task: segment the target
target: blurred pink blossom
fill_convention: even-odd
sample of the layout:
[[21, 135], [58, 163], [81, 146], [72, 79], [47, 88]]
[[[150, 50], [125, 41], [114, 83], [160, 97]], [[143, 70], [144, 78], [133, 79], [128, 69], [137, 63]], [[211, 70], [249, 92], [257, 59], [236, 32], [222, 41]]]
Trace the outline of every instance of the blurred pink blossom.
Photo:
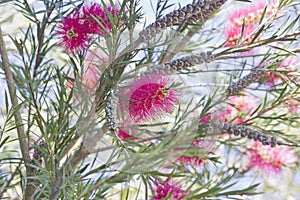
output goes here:
[[123, 140], [134, 140], [139, 139], [136, 136], [138, 133], [137, 129], [135, 127], [135, 123], [129, 118], [127, 118], [119, 127], [117, 134], [118, 137]]
[[225, 34], [226, 40], [225, 47], [232, 47], [237, 45], [240, 38], [242, 43], [250, 43], [254, 36], [252, 34], [255, 30], [256, 29], [264, 11], [266, 7], [266, 10], [265, 17], [267, 17], [275, 13], [276, 10], [275, 1], [273, 1], [269, 3], [265, 1], [261, 1], [261, 2], [247, 6], [243, 7], [229, 15], [228, 18], [229, 23], [227, 25], [225, 29]]
[[[257, 98], [249, 94], [242, 96], [233, 96], [229, 97], [226, 103], [227, 103], [225, 110], [227, 122], [235, 118], [235, 124], [242, 122], [257, 108], [258, 100]], [[242, 119], [237, 116], [242, 115], [245, 117]]]
[[123, 140], [127, 140], [127, 139], [131, 140], [135, 140], [138, 139], [134, 137], [130, 134], [122, 129], [119, 128], [117, 134], [118, 137]]
[[[247, 119], [249, 119], [250, 114], [257, 108], [258, 100], [257, 98], [249, 94], [248, 94], [244, 96], [230, 96], [227, 101], [223, 111], [219, 111], [208, 115], [200, 121], [200, 124], [204, 124], [208, 122], [216, 123], [220, 123], [229, 122], [233, 124], [240, 124], [244, 123]], [[230, 138], [234, 136], [226, 133], [220, 135], [220, 138]]]
[[227, 101], [225, 106], [224, 111], [218, 111], [218, 112], [207, 115], [200, 123], [206, 123], [209, 121], [216, 123], [230, 122], [234, 124], [240, 124], [247, 120], [250, 114], [257, 108], [258, 100], [257, 98], [249, 94], [242, 96], [230, 96]]
[[203, 118], [200, 122], [200, 124], [204, 124], [208, 122], [218, 123], [223, 122], [227, 122], [226, 114], [225, 110], [224, 112], [217, 112], [210, 114], [209, 114]]
[[248, 43], [253, 39], [253, 36], [250, 34], [254, 32], [254, 27], [252, 26], [245, 26], [244, 29], [240, 26], [237, 26], [232, 24], [232, 25], [227, 26], [225, 29], [226, 42], [224, 46], [225, 47], [232, 47], [237, 45], [239, 41], [240, 38], [242, 40], [239, 42]]
[[262, 16], [265, 9], [266, 7], [266, 12], [265, 17], [269, 16], [275, 13], [276, 9], [276, 1], [269, 2], [265, 1], [262, 1], [255, 4], [251, 3], [250, 7], [248, 5], [241, 8], [236, 11], [228, 16], [228, 20], [234, 25], [242, 27], [243, 23], [245, 26], [249, 26], [256, 25], [260, 21]]
[[280, 83], [282, 81], [284, 81], [284, 78], [292, 78], [292, 75], [288, 74], [291, 72], [296, 70], [299, 63], [299, 58], [296, 56], [290, 56], [285, 59], [282, 62], [277, 68], [276, 70], [278, 70], [277, 72], [273, 71], [270, 72], [260, 80], [260, 82], [270, 86]]
[[167, 181], [160, 183], [162, 182], [155, 181], [155, 187], [153, 190], [155, 193], [153, 200], [165, 200], [166, 198], [172, 200], [183, 200], [186, 195], [185, 191], [180, 188], [180, 186], [175, 183], [170, 181], [171, 180], [165, 180]]
[[254, 142], [253, 146], [252, 147], [247, 149], [245, 153], [247, 157], [247, 168], [250, 169], [255, 169], [263, 173], [268, 174], [273, 173], [277, 174], [282, 173], [285, 168], [292, 167], [298, 162], [298, 160], [295, 154], [289, 147], [285, 146], [281, 146], [271, 147], [270, 145], [266, 146], [263, 145], [259, 142]]
[[98, 34], [102, 36], [104, 36], [108, 31], [109, 33], [112, 29], [113, 24], [112, 26], [113, 21], [110, 20], [109, 16], [109, 12], [112, 18], [112, 20], [114, 16], [119, 15], [120, 10], [118, 6], [112, 6], [108, 4], [107, 5], [107, 12], [106, 9], [102, 5], [95, 3], [94, 3], [90, 5], [86, 5], [82, 7], [83, 17], [85, 21], [86, 22], [84, 22], [89, 33], [94, 34]]
[[[94, 51], [89, 51], [86, 56], [84, 63], [83, 72], [82, 77], [80, 81], [81, 90], [86, 91], [90, 94], [94, 93], [99, 86], [99, 80], [103, 70], [106, 68], [109, 62], [109, 58], [103, 51], [99, 49], [95, 49]], [[67, 87], [71, 88], [75, 86], [76, 86], [76, 81], [72, 81], [68, 83]]]

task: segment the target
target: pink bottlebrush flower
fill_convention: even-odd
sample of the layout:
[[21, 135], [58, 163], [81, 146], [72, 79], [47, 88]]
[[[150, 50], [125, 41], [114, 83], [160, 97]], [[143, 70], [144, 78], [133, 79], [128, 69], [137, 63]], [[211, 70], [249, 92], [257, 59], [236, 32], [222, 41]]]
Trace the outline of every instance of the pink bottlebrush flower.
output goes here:
[[88, 45], [90, 41], [86, 27], [84, 25], [84, 20], [80, 17], [79, 13], [75, 13], [75, 14], [64, 18], [62, 22], [58, 25], [59, 29], [56, 32], [56, 33], [60, 39], [59, 44], [62, 47], [67, 51], [71, 51], [72, 52], [80, 50], [84, 50], [88, 48]]
[[272, 15], [275, 11], [276, 6], [274, 1], [270, 3], [266, 3], [265, 1], [254, 4], [249, 5], [251, 6], [246, 6], [239, 9], [235, 12], [229, 15], [228, 20], [233, 24], [240, 27], [244, 24], [246, 26], [251, 26], [256, 24], [260, 21], [265, 8], [266, 8], [266, 12], [265, 17]]
[[[98, 34], [102, 36], [111, 31], [112, 29], [112, 23], [109, 17], [105, 8], [100, 5], [96, 3], [94, 3], [88, 6], [83, 6], [82, 11], [83, 9], [83, 14], [85, 21], [85, 25], [86, 25], [89, 32], [90, 33], [94, 34]], [[113, 8], [111, 5], [107, 5], [107, 9], [109, 13], [110, 13], [112, 17], [119, 14], [120, 10], [118, 7]]]
[[[225, 109], [226, 117], [228, 120], [229, 121], [234, 118], [241, 114], [250, 115], [257, 107], [258, 100], [257, 98], [253, 96], [248, 94], [249, 95], [241, 96], [233, 96], [229, 97], [227, 101], [227, 105]], [[240, 119], [236, 121], [244, 121]]]
[[[290, 56], [283, 60], [283, 61], [278, 67], [277, 69], [280, 71], [276, 72], [270, 72], [259, 81], [269, 86], [275, 85], [276, 84], [283, 80], [283, 77], [290, 78], [292, 78], [292, 76], [287, 73], [297, 70], [296, 69], [296, 65], [298, 64], [299, 60], [296, 56]], [[284, 72], [285, 71], [287, 72]]]
[[292, 167], [296, 164], [298, 160], [296, 156], [292, 150], [290, 150], [290, 148], [286, 146], [282, 146], [272, 147], [270, 145], [266, 146], [263, 145], [259, 142], [255, 142], [252, 148], [248, 148], [246, 152], [248, 162], [247, 164], [247, 168], [250, 169], [254, 168], [255, 169], [262, 173], [267, 174], [273, 173], [278, 174], [282, 173], [285, 168]]
[[[227, 26], [225, 30], [226, 42], [224, 46], [227, 47], [232, 47], [237, 45], [240, 37], [242, 43], [246, 43], [250, 42], [253, 38], [254, 35], [252, 35], [260, 20], [266, 6], [266, 2], [261, 2], [257, 4], [251, 4], [250, 8], [249, 6], [241, 8], [232, 14], [231, 13], [228, 17], [228, 21], [230, 22]], [[267, 6], [265, 17], [272, 15], [275, 11], [275, 1], [274, 1]]]
[[97, 91], [96, 90], [99, 85], [99, 79], [101, 75], [101, 74], [100, 70], [95, 66], [90, 64], [84, 73], [82, 81], [84, 87], [85, 87], [84, 89], [89, 91], [89, 93], [93, 92]]
[[241, 43], [249, 43], [253, 38], [254, 37], [250, 34], [254, 32], [254, 27], [252, 26], [245, 26], [243, 32], [242, 31], [242, 27], [240, 26], [231, 25], [225, 28], [225, 32], [226, 42], [224, 46], [227, 47], [232, 47], [237, 45], [239, 41], [240, 37], [241, 39]]
[[[88, 52], [84, 61], [84, 69], [81, 80], [79, 80], [81, 87], [82, 91], [87, 91], [89, 95], [90, 94], [94, 93], [99, 86], [99, 80], [102, 73], [102, 70], [105, 70], [109, 62], [109, 57], [105, 54], [104, 54], [102, 50], [98, 49], [93, 50], [95, 51], [90, 51]], [[69, 81], [67, 87], [71, 88], [75, 86], [75, 82], [73, 81]]]
[[125, 97], [127, 103], [123, 103], [123, 110], [128, 110], [129, 115], [137, 122], [145, 120], [154, 119], [166, 113], [170, 113], [174, 110], [175, 106], [178, 102], [177, 96], [178, 96], [177, 92], [173, 89], [170, 89], [171, 79], [164, 76], [154, 75], [150, 75], [148, 76], [144, 76], [134, 81], [129, 85], [128, 89], [122, 92]]
[[173, 200], [183, 200], [186, 195], [185, 191], [180, 188], [177, 184], [172, 182], [169, 180], [166, 181], [162, 183], [161, 183], [157, 181], [154, 182], [156, 188], [152, 190], [154, 190], [155, 194], [153, 198], [153, 200], [163, 200], [167, 198]]
[[[92, 34], [98, 34], [102, 36], [111, 31], [112, 29], [112, 24], [107, 13], [105, 8], [101, 7], [101, 4], [94, 3], [90, 5], [85, 5], [79, 10], [74, 13], [74, 14], [64, 18], [63, 21], [59, 24], [59, 28], [56, 32], [60, 39], [59, 45], [63, 47], [66, 51], [70, 51], [72, 52], [80, 50], [86, 50], [91, 40]], [[114, 17], [114, 16], [119, 14], [120, 10], [118, 7], [114, 8], [113, 6], [109, 5], [107, 7], [108, 12]]]

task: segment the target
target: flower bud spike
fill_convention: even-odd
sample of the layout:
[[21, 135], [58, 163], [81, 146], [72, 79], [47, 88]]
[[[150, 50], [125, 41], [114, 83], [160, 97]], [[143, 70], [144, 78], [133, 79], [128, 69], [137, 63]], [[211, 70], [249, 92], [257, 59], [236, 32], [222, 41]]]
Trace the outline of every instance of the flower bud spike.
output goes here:
[[199, 54], [193, 54], [189, 56], [184, 57], [174, 60], [158, 66], [144, 73], [144, 75], [151, 74], [159, 74], [168, 75], [172, 74], [176, 71], [178, 71], [183, 70], [196, 65], [200, 65], [200, 64], [213, 62], [215, 58], [211, 51], [206, 51], [208, 52], [203, 52]]
[[276, 147], [274, 146], [279, 145], [292, 146], [299, 147], [300, 145], [296, 144], [291, 144], [285, 143], [276, 139], [274, 136], [267, 135], [256, 130], [251, 129], [245, 126], [227, 123], [212, 123], [208, 125], [207, 130], [218, 132], [225, 132], [229, 134], [237, 136], [246, 137], [249, 139], [254, 139], [252, 140], [258, 141], [264, 145], [269, 145], [272, 147]]
[[238, 81], [238, 82], [230, 84], [231, 85], [226, 89], [227, 96], [231, 96], [237, 94], [241, 93], [240, 92], [251, 84], [261, 79], [261, 77], [263, 77], [265, 73], [264, 69], [254, 69], [256, 70], [252, 70], [251, 73], [245, 76]]
[[200, 24], [204, 24], [204, 22], [208, 20], [210, 16], [224, 4], [227, 0], [199, 0], [199, 1], [192, 4], [189, 4], [179, 9], [173, 11], [162, 18], [157, 20], [139, 33], [140, 38], [143, 42], [147, 42], [158, 34], [163, 30], [176, 24], [189, 23], [195, 23], [200, 21]]
[[34, 150], [33, 154], [32, 159], [30, 162], [30, 164], [34, 165], [38, 164], [36, 163], [42, 164], [44, 155], [44, 152], [41, 150], [46, 148], [46, 145], [44, 141], [42, 140], [38, 142], [36, 143], [38, 144], [33, 145], [33, 150]]
[[108, 128], [111, 132], [116, 133], [117, 133], [117, 122], [116, 111], [116, 107], [117, 103], [116, 102], [116, 98], [114, 98], [114, 96], [113, 91], [111, 91], [107, 98], [106, 107], [105, 106], [106, 117]]

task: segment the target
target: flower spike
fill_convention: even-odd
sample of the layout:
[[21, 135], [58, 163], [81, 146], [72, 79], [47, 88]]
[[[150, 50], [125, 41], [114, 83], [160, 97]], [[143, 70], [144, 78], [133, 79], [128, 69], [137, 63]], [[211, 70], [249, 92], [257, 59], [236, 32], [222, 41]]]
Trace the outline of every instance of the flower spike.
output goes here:
[[263, 68], [259, 68], [261, 69], [256, 69], [252, 71], [251, 72], [251, 73], [247, 75], [242, 78], [237, 82], [236, 83], [232, 83], [227, 89], [227, 96], [231, 96], [239, 93], [245, 88], [256, 81], [260, 80], [262, 76], [263, 77], [265, 73], [265, 72]]
[[142, 31], [138, 34], [143, 42], [146, 42], [150, 40], [156, 35], [160, 33], [161, 31], [178, 23], [183, 23], [187, 22], [190, 23], [194, 23], [200, 21], [202, 25], [212, 14], [224, 4], [227, 0], [199, 0], [199, 1], [193, 4], [189, 4], [180, 9], [174, 11], [168, 14], [164, 17], [160, 19], [157, 20]]
[[214, 56], [211, 51], [206, 51], [208, 52], [203, 52], [199, 54], [193, 54], [189, 56], [183, 57], [164, 64], [158, 66], [154, 68], [149, 70], [149, 72], [147, 72], [143, 75], [151, 73], [156, 74], [170, 75], [177, 71], [183, 70], [193, 66], [198, 65], [205, 63], [209, 63], [215, 60]]
[[282, 141], [280, 141], [273, 136], [270, 136], [260, 132], [256, 130], [254, 130], [242, 125], [238, 125], [229, 123], [212, 123], [210, 124], [209, 124], [207, 129], [209, 133], [210, 132], [214, 131], [219, 132], [225, 132], [229, 134], [232, 134], [236, 136], [246, 137], [249, 139], [253, 139], [254, 141], [258, 141], [264, 145], [269, 145], [272, 147], [276, 147], [274, 146], [279, 145], [292, 146], [299, 147], [299, 145], [297, 144], [289, 144]]
[[111, 91], [111, 92], [107, 98], [106, 107], [105, 106], [106, 117], [108, 128], [111, 131], [115, 133], [117, 132], [117, 124], [116, 107], [117, 103], [115, 102], [116, 100], [113, 95], [113, 91]]

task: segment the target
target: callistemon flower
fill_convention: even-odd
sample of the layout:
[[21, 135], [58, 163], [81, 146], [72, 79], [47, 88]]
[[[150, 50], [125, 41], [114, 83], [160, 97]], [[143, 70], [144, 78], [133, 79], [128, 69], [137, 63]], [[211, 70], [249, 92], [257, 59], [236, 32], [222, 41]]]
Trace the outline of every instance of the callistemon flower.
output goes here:
[[254, 35], [252, 34], [256, 28], [258, 23], [260, 22], [262, 15], [266, 7], [266, 10], [265, 17], [267, 17], [275, 13], [275, 0], [271, 3], [268, 4], [267, 5], [265, 1], [262, 2], [241, 8], [232, 14], [229, 15], [228, 18], [229, 23], [227, 25], [225, 29], [226, 42], [224, 46], [228, 47], [236, 46], [240, 38], [242, 43], [246, 43], [250, 42], [253, 38]]
[[96, 3], [94, 3], [90, 5], [83, 6], [82, 11], [83, 9], [83, 14], [87, 28], [88, 32], [94, 34], [98, 34], [102, 36], [106, 34], [108, 32], [112, 30], [112, 21], [111, 21], [107, 12], [109, 12], [113, 18], [114, 16], [119, 14], [120, 10], [118, 7], [114, 7], [110, 5], [107, 5], [107, 11], [106, 11], [106, 9], [100, 5]]
[[[257, 107], [258, 100], [257, 98], [253, 96], [248, 94], [249, 95], [239, 96], [230, 96], [227, 101], [226, 103], [227, 103], [225, 110], [226, 116], [224, 117], [228, 120], [226, 121], [231, 121], [233, 118], [234, 120], [234, 121], [230, 123], [237, 124], [239, 124], [244, 122], [249, 116]], [[244, 117], [242, 118], [238, 117], [240, 116]]]
[[253, 168], [264, 174], [281, 174], [284, 170], [285, 168], [294, 167], [296, 164], [298, 160], [296, 156], [292, 150], [290, 150], [290, 148], [286, 146], [281, 146], [271, 147], [270, 145], [266, 146], [257, 141], [257, 142], [254, 143], [252, 147], [247, 149], [246, 152], [248, 162], [247, 163], [247, 168], [249, 169]]
[[266, 12], [264, 17], [267, 17], [275, 13], [276, 9], [276, 5], [275, 1], [273, 1], [269, 3], [264, 0], [264, 1], [254, 4], [252, 3], [249, 7], [248, 5], [239, 9], [233, 13], [229, 15], [228, 19], [233, 25], [240, 26], [240, 27], [244, 24], [245, 26], [249, 26], [254, 25], [260, 22], [260, 21], [265, 9], [266, 9]]
[[150, 74], [152, 75], [144, 76], [135, 80], [128, 86], [127, 91], [126, 89], [122, 92], [125, 97], [126, 103], [123, 103], [123, 109], [128, 110], [129, 115], [137, 122], [147, 120], [154, 119], [167, 113], [171, 113], [175, 108], [178, 101], [178, 94], [175, 90], [170, 88], [171, 84], [171, 79], [167, 77], [163, 76], [156, 75]]
[[254, 29], [254, 27], [252, 26], [245, 26], [244, 29], [244, 31], [242, 27], [233, 25], [229, 25], [229, 26], [225, 28], [225, 30], [226, 42], [224, 46], [227, 47], [231, 47], [235, 46], [239, 43], [239, 39], [242, 43], [247, 43], [251, 41], [253, 39], [253, 35], [250, 34], [253, 33]]
[[297, 69], [296, 65], [299, 64], [299, 58], [298, 58], [295, 56], [290, 56], [288, 57], [282, 61], [282, 63], [278, 66], [276, 70], [278, 70], [277, 72], [273, 72], [273, 71], [270, 72], [260, 80], [260, 82], [265, 84], [271, 86], [275, 84], [279, 83], [285, 79], [283, 78], [292, 78], [292, 76], [288, 73], [294, 71]]
[[95, 66], [94, 65], [90, 65], [90, 67], [89, 65], [83, 75], [82, 81], [84, 89], [88, 91], [89, 91], [90, 94], [93, 90], [94, 93], [99, 85], [99, 80], [101, 73], [99, 69]]
[[80, 50], [84, 50], [88, 48], [88, 45], [90, 41], [86, 27], [84, 26], [84, 22], [83, 18], [80, 17], [80, 13], [78, 11], [74, 14], [64, 18], [60, 24], [58, 25], [59, 29], [56, 32], [56, 33], [60, 39], [59, 44], [62, 47], [67, 51], [75, 52], [76, 51]]
[[[93, 94], [96, 90], [99, 85], [99, 80], [103, 70], [106, 68], [109, 62], [109, 57], [101, 50], [97, 48], [97, 49], [88, 52], [85, 58], [84, 63], [82, 76], [80, 80], [77, 80], [80, 82], [81, 90], [89, 92], [87, 93], [89, 94]], [[75, 86], [76, 81], [73, 81], [68, 83], [67, 88], [71, 88]]]
[[175, 200], [182, 200], [187, 195], [185, 191], [180, 188], [176, 183], [169, 181], [171, 180], [166, 180], [166, 181], [161, 183], [157, 181], [155, 181], [155, 187], [153, 190], [155, 193], [153, 200], [162, 200], [166, 199]]

